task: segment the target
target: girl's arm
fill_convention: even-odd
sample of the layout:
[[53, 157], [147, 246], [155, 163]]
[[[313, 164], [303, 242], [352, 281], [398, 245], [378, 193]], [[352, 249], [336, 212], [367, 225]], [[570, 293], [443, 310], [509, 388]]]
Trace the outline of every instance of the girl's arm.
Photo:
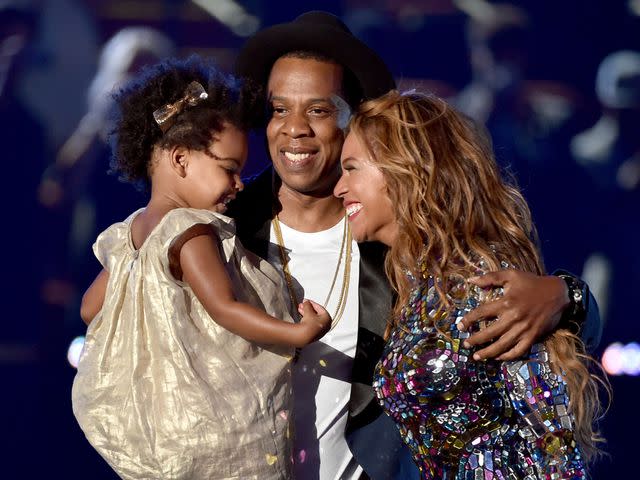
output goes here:
[[211, 317], [224, 328], [250, 341], [261, 343], [301, 347], [321, 337], [329, 328], [331, 319], [327, 312], [317, 304], [305, 301], [303, 307], [303, 317], [300, 323], [289, 323], [271, 316], [259, 309], [236, 300], [233, 295], [231, 283], [226, 271], [218, 249], [218, 239], [210, 226], [200, 226], [197, 232], [186, 232], [186, 240], [179, 249], [179, 271], [174, 271], [174, 275], [188, 283]]
[[83, 296], [80, 309], [80, 315], [85, 324], [89, 325], [93, 319], [101, 309], [104, 301], [106, 288], [108, 282], [109, 274], [106, 270], [103, 269], [94, 280]]

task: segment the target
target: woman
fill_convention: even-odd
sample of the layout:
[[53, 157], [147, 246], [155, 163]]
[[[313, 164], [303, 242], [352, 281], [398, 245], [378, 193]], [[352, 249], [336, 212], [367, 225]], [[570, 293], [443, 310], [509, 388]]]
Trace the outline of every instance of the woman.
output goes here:
[[481, 361], [465, 341], [469, 334], [460, 322], [463, 315], [501, 290], [485, 291], [467, 282], [476, 275], [509, 266], [540, 274], [544, 270], [535, 243], [530, 213], [519, 191], [502, 180], [488, 144], [471, 122], [437, 98], [417, 93], [400, 94], [394, 90], [383, 97], [364, 103], [351, 123], [342, 153], [343, 174], [333, 193], [343, 199], [355, 240], [377, 240], [389, 246], [385, 269], [398, 296], [385, 350], [376, 370], [374, 384], [381, 406], [396, 422], [424, 479], [585, 478], [585, 463], [597, 450], [598, 435], [591, 426], [599, 408], [597, 383], [585, 365], [584, 347], [577, 336], [559, 329], [542, 344], [535, 345], [528, 357], [511, 362]]

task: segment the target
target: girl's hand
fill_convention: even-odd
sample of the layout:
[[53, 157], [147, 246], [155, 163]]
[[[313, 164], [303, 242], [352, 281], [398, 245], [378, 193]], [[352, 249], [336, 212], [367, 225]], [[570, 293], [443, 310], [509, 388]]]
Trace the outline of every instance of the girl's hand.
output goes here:
[[303, 316], [299, 323], [300, 327], [304, 329], [306, 343], [310, 343], [317, 340], [329, 331], [332, 319], [326, 309], [317, 303], [311, 300], [305, 299], [298, 307], [298, 311]]

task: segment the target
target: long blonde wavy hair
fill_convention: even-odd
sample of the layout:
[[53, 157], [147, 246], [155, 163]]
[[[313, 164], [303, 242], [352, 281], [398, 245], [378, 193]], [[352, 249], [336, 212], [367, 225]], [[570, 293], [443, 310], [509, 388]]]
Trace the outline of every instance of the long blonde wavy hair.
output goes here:
[[[412, 288], [407, 272], [411, 272], [417, 278], [425, 272], [440, 280], [462, 275], [466, 279], [477, 272], [478, 257], [484, 260], [487, 270], [499, 270], [502, 261], [522, 270], [542, 275], [544, 268], [534, 239], [535, 233], [529, 209], [523, 197], [516, 187], [503, 180], [495, 161], [487, 135], [469, 119], [457, 112], [441, 99], [421, 93], [392, 91], [382, 97], [362, 104], [350, 124], [350, 132], [361, 141], [374, 164], [382, 171], [398, 225], [398, 234], [385, 259], [386, 274], [398, 296], [391, 322], [397, 322], [401, 309], [407, 302]], [[570, 396], [570, 408], [575, 420], [575, 435], [585, 458], [589, 459], [599, 452], [598, 444], [604, 440], [594, 428], [594, 420], [602, 414], [598, 385], [608, 383], [591, 373], [589, 367], [594, 361], [585, 352], [585, 348], [580, 338], [566, 330], [557, 330], [544, 341], [556, 373], [562, 375], [566, 380]], [[447, 282], [436, 282], [444, 308], [450, 308], [443, 286]]]

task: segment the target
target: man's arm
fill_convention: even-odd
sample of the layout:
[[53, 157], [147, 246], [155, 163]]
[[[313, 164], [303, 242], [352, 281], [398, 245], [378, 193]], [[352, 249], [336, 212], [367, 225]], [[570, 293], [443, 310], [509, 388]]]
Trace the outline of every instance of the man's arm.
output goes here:
[[[520, 357], [528, 352], [532, 345], [557, 328], [568, 328], [580, 335], [589, 350], [597, 346], [601, 333], [602, 327], [596, 303], [585, 284], [566, 272], [561, 272], [555, 275], [541, 276], [517, 270], [503, 270], [491, 273], [469, 280], [480, 287], [500, 286], [504, 287], [504, 295], [500, 298], [482, 305], [465, 316], [459, 327], [466, 330], [474, 323], [482, 319], [496, 319], [488, 327], [476, 333], [466, 340], [469, 346], [489, 344], [474, 354], [475, 359], [494, 358], [501, 360], [512, 360]], [[577, 296], [571, 291], [565, 278], [557, 275], [567, 275], [579, 282], [584, 290], [579, 300], [580, 305], [576, 305]]]
[[598, 305], [587, 284], [579, 278], [567, 271], [563, 270], [556, 270], [552, 274], [563, 279], [567, 285], [570, 304], [564, 311], [558, 328], [566, 328], [580, 336], [584, 343], [587, 351], [593, 351], [599, 344], [602, 336], [603, 328], [603, 324], [600, 317]]

